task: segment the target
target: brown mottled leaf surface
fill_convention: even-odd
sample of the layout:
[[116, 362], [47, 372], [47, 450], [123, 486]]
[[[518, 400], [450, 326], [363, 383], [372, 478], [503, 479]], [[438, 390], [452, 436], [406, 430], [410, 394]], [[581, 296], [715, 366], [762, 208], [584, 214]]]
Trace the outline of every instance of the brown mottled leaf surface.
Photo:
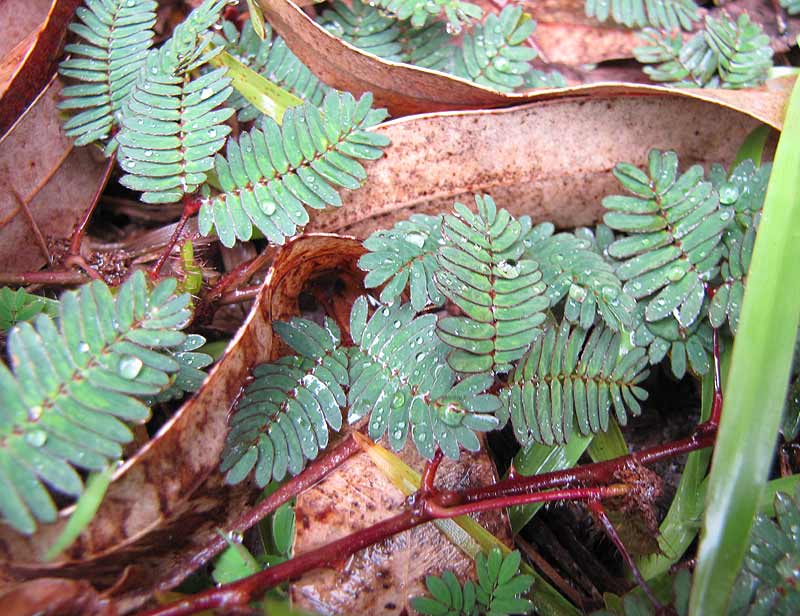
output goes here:
[[[656, 96], [597, 95], [578, 99], [570, 97], [503, 110], [463, 112], [412, 117], [390, 122], [377, 129], [393, 141], [385, 157], [368, 166], [369, 182], [359, 191], [346, 194], [342, 209], [318, 214], [309, 226], [311, 230], [341, 233], [362, 237], [377, 229], [386, 228], [413, 213], [437, 213], [450, 208], [454, 200], [468, 201], [474, 192], [489, 192], [498, 204], [516, 215], [529, 214], [537, 221], [549, 220], [562, 227], [595, 224], [602, 214], [601, 198], [619, 189], [610, 169], [619, 161], [644, 161], [649, 148], [675, 149], [683, 165], [732, 161], [740, 142], [758, 123], [748, 116], [720, 106], [667, 92]], [[704, 121], [713, 113], [714, 122]]]
[[[106, 181], [111, 162], [103, 158], [100, 152], [91, 148], [75, 148], [63, 131], [56, 107], [61, 85], [54, 79], [14, 127], [0, 142], [0, 272], [35, 270], [48, 262], [43, 243], [49, 246], [47, 251], [52, 253], [53, 245], [69, 237], [85, 210], [93, 203]], [[44, 241], [37, 241], [36, 228]]]
[[88, 582], [50, 578], [43, 578], [19, 584], [0, 594], [0, 604], [3, 608], [3, 616], [115, 616], [117, 612], [109, 601], [100, 598]]
[[[340, 569], [321, 569], [308, 573], [290, 587], [294, 605], [324, 614], [401, 614], [409, 612], [411, 597], [426, 594], [424, 579], [426, 575], [440, 575], [446, 570], [452, 570], [460, 580], [474, 577], [474, 562], [456, 547], [431, 523], [426, 523], [364, 550], [342, 563]], [[340, 469], [298, 497], [295, 509], [296, 521], [295, 554], [299, 555], [346, 536], [398, 513], [404, 507], [406, 498], [373, 463], [367, 454], [361, 453], [348, 460]], [[462, 490], [491, 484], [496, 476], [494, 466], [485, 451], [477, 453], [462, 452], [461, 460], [454, 462], [445, 458], [437, 474], [436, 487]], [[502, 512], [494, 511], [474, 516], [482, 525], [506, 543], [510, 543], [510, 532], [507, 520]], [[410, 441], [399, 456], [417, 471], [422, 471], [424, 464]]]
[[3, 0], [0, 4], [0, 89], [0, 136], [1, 138], [45, 86], [53, 75], [67, 31], [66, 26], [69, 22], [76, 7], [80, 4], [80, 0]]

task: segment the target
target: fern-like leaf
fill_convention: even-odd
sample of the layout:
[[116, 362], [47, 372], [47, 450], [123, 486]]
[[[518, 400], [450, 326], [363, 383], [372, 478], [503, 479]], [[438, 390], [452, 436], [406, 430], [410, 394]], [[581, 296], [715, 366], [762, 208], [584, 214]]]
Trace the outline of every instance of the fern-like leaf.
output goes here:
[[348, 397], [350, 424], [369, 416], [369, 436], [375, 441], [387, 433], [390, 446], [397, 451], [405, 445], [410, 424], [412, 437], [419, 453], [430, 460], [438, 446], [450, 459], [458, 459], [460, 447], [473, 451], [479, 449], [480, 443], [473, 431], [488, 431], [497, 427], [498, 421], [494, 414], [501, 406], [496, 396], [481, 393], [493, 384], [493, 378], [479, 375], [468, 378], [454, 386], [455, 376], [444, 361], [447, 348], [435, 335], [436, 315], [416, 316], [410, 304], [396, 304], [380, 307], [369, 319], [367, 298], [362, 296], [354, 303], [350, 319], [351, 336], [356, 346], [350, 352], [350, 386]]
[[515, 551], [504, 556], [499, 548], [494, 547], [487, 557], [482, 552], [476, 556], [476, 569], [478, 584], [468, 580], [462, 585], [451, 571], [446, 571], [441, 577], [429, 576], [425, 579], [429, 597], [414, 597], [410, 603], [416, 612], [430, 616], [477, 616], [481, 614], [490, 614], [494, 616], [530, 613], [532, 606], [529, 601], [522, 598], [528, 591], [533, 581], [533, 577], [519, 573], [521, 558], [519, 551]]
[[759, 86], [767, 79], [772, 63], [772, 51], [769, 38], [758, 25], [750, 21], [747, 13], [742, 13], [736, 23], [723, 14], [718, 20], [707, 16], [704, 29], [694, 35], [685, 44], [679, 33], [669, 34], [646, 28], [642, 36], [647, 45], [634, 49], [634, 55], [639, 62], [659, 66], [645, 66], [644, 70], [654, 81], [673, 82], [680, 87], [711, 87], [742, 88]]
[[676, 378], [682, 379], [688, 369], [698, 376], [705, 375], [710, 368], [710, 352], [712, 348], [712, 332], [706, 320], [698, 319], [688, 327], [681, 326], [675, 318], [671, 317], [653, 322], [645, 321], [643, 305], [639, 304], [637, 312], [637, 324], [634, 329], [633, 342], [636, 346], [647, 349], [648, 359], [652, 365], [658, 364], [669, 354], [671, 371]]
[[444, 243], [438, 253], [439, 269], [434, 278], [440, 291], [463, 311], [466, 316], [446, 317], [438, 322], [437, 335], [454, 350], [448, 355], [448, 362], [453, 369], [465, 373], [484, 373], [509, 371], [512, 363], [521, 357], [540, 331], [539, 327], [545, 320], [544, 310], [549, 306], [541, 271], [535, 261], [521, 258], [524, 248], [522, 240], [530, 225], [529, 219], [515, 220], [504, 208], [498, 211], [492, 197], [476, 195], [477, 215], [461, 203], [455, 203], [455, 215], [445, 215], [443, 229]]
[[586, 0], [585, 7], [585, 12], [588, 17], [593, 17], [603, 23], [610, 18], [615, 22], [630, 28], [640, 28], [648, 25], [665, 30], [672, 30], [678, 28], [689, 31], [698, 17], [697, 5], [691, 0]]
[[576, 429], [583, 435], [607, 430], [612, 406], [619, 424], [625, 425], [629, 413], [637, 417], [641, 411], [639, 400], [646, 400], [647, 394], [638, 384], [647, 377], [647, 359], [643, 349], [635, 348], [624, 353], [620, 351], [620, 334], [600, 324], [588, 331], [564, 321], [560, 326], [552, 326], [534, 342], [530, 351], [515, 369], [511, 385], [503, 392], [517, 439], [523, 446], [533, 441], [549, 445], [567, 442]]
[[734, 588], [729, 613], [750, 616], [765, 616], [773, 614], [788, 616], [800, 612], [800, 490], [794, 496], [779, 492], [775, 498], [775, 521], [761, 514], [756, 519], [751, 532], [750, 546], [745, 558], [743, 569]]
[[310, 219], [305, 207], [322, 209], [328, 206], [340, 207], [343, 201], [334, 186], [357, 190], [366, 179], [366, 172], [357, 159], [372, 160], [382, 156], [382, 150], [389, 142], [387, 137], [367, 130], [385, 118], [386, 111], [371, 109], [372, 97], [367, 93], [357, 101], [348, 93], [330, 92], [325, 99], [322, 112], [315, 106], [309, 103], [286, 110], [281, 128], [272, 118], [264, 117], [261, 126], [228, 141], [225, 157], [217, 155], [214, 165], [217, 178], [224, 192], [204, 201], [198, 217], [200, 232], [206, 235], [214, 228], [224, 246], [232, 246], [236, 240], [250, 240], [255, 226], [273, 243], [282, 244]]
[[289, 473], [296, 475], [328, 445], [329, 427], [337, 431], [342, 427], [342, 409], [346, 403], [344, 388], [349, 382], [347, 355], [340, 346], [341, 332], [332, 320], [326, 319], [324, 327], [303, 319], [294, 319], [288, 323], [274, 323], [275, 329], [298, 354], [254, 368], [254, 379], [246, 388], [230, 421], [231, 427], [222, 456], [221, 472], [226, 473], [226, 482], [233, 484], [240, 482], [255, 468], [255, 481], [260, 488], [274, 479], [280, 481]]
[[706, 41], [718, 56], [718, 70], [724, 87], [743, 88], [755, 87], [764, 83], [768, 77], [772, 64], [773, 53], [769, 36], [765, 34], [761, 26], [751, 21], [747, 13], [741, 13], [735, 23], [725, 15], [718, 19], [707, 16], [705, 26]]
[[670, 575], [668, 579], [653, 581], [652, 589], [662, 604], [671, 608], [670, 610], [657, 609], [641, 588], [636, 588], [622, 597], [607, 592], [604, 596], [607, 609], [593, 612], [590, 616], [657, 616], [665, 611], [676, 616], [687, 616], [689, 609], [689, 599], [691, 588], [691, 573], [686, 569], [681, 569], [674, 576]]
[[625, 282], [624, 291], [636, 299], [648, 298], [644, 318], [650, 323], [674, 316], [681, 327], [688, 327], [699, 318], [705, 299], [705, 283], [716, 275], [723, 250], [721, 239], [724, 231], [733, 221], [733, 208], [720, 207], [718, 196], [709, 182], [702, 181], [704, 173], [701, 165], [695, 165], [682, 175], [678, 176], [678, 160], [675, 153], [651, 150], [647, 174], [630, 164], [618, 164], [613, 173], [620, 182], [633, 196], [610, 196], [603, 200], [604, 207], [612, 211], [604, 215], [605, 225], [629, 235], [618, 239], [608, 247], [608, 255], [621, 260], [616, 273]]
[[44, 313], [52, 317], [57, 316], [59, 304], [56, 300], [37, 295], [27, 293], [21, 288], [15, 291], [8, 287], [2, 287], [0, 291], [0, 331], [6, 331], [19, 322], [29, 321], [39, 314]]
[[179, 201], [183, 195], [194, 192], [206, 179], [207, 172], [213, 167], [214, 155], [224, 144], [230, 129], [224, 122], [233, 114], [233, 109], [222, 106], [233, 91], [225, 68], [213, 70], [195, 79], [191, 79], [191, 72], [202, 66], [221, 49], [206, 51], [210, 37], [209, 27], [216, 22], [227, 0], [206, 0], [175, 29], [172, 37], [160, 49], [149, 52], [146, 63], [126, 106], [121, 131], [116, 137], [120, 145], [119, 162], [126, 174], [120, 181], [125, 186], [143, 193], [142, 200], [147, 203], [169, 203]]
[[[240, 33], [235, 24], [229, 21], [222, 21], [222, 35], [218, 35], [218, 43], [247, 66], [277, 85], [315, 106], [320, 106], [326, 93], [331, 89], [319, 80], [291, 51], [281, 37], [273, 34], [269, 23], [264, 24], [265, 31], [263, 40], [256, 34], [251, 21], [246, 21]], [[226, 104], [238, 111], [237, 118], [240, 122], [252, 121], [261, 116], [260, 112], [239, 93], [234, 93]]]
[[321, 22], [331, 33], [365, 51], [391, 61], [403, 62], [438, 70], [444, 69], [451, 59], [453, 48], [449, 44], [450, 36], [441, 22], [436, 21], [419, 28], [412, 26], [410, 22], [396, 19], [378, 7], [356, 0], [349, 6], [338, 0], [332, 3], [331, 8], [323, 11]]
[[157, 3], [153, 0], [86, 0], [86, 6], [76, 9], [77, 21], [70, 24], [69, 29], [81, 38], [81, 42], [67, 45], [64, 50], [71, 56], [59, 64], [59, 74], [82, 83], [66, 86], [62, 91], [63, 99], [58, 109], [77, 111], [64, 125], [65, 133], [74, 138], [76, 145], [84, 145], [96, 141], [108, 140], [113, 128], [119, 124], [120, 113], [130, 94], [140, 70], [144, 64], [154, 36], [152, 28], [155, 23]]
[[97, 281], [61, 296], [59, 326], [48, 315], [40, 314], [32, 324], [22, 322], [11, 330], [7, 344], [13, 372], [0, 363], [0, 482], [4, 496], [0, 501], [0, 512], [11, 525], [26, 534], [35, 531], [36, 521], [53, 522], [58, 513], [44, 484], [66, 495], [79, 496], [84, 488], [81, 479], [73, 467], [98, 471], [122, 454], [121, 446], [134, 438], [126, 423], [141, 423], [149, 417], [149, 408], [139, 399], [159, 394], [171, 385], [171, 376], [181, 368], [171, 353], [185, 343], [187, 336], [178, 330], [189, 321], [188, 294], [175, 296], [176, 280], [168, 280], [149, 292], [144, 275], [138, 271], [113, 295], [108, 287]]
[[555, 306], [565, 298], [564, 315], [568, 321], [579, 324], [584, 329], [590, 328], [599, 314], [609, 327], [617, 331], [631, 324], [636, 302], [622, 290], [622, 284], [615, 272], [615, 268], [593, 246], [594, 237], [583, 239], [571, 233], [561, 233], [553, 235], [554, 227], [551, 223], [542, 223], [531, 230], [523, 241], [526, 256], [537, 261], [540, 265], [551, 306]]
[[410, 20], [411, 25], [416, 28], [421, 28], [435, 19], [443, 13], [448, 20], [447, 31], [454, 35], [460, 33], [464, 24], [482, 17], [483, 11], [478, 5], [460, 0], [375, 0], [375, 5], [401, 20]]
[[503, 92], [509, 92], [525, 85], [525, 75], [532, 70], [530, 63], [536, 56], [535, 50], [524, 44], [536, 27], [536, 22], [526, 15], [519, 6], [507, 5], [500, 14], [488, 14], [483, 24], [476, 25], [472, 32], [464, 35], [461, 49], [456, 52], [453, 73], [479, 84], [487, 86]]
[[411, 306], [419, 313], [426, 305], [441, 306], [444, 302], [444, 297], [436, 287], [434, 277], [438, 267], [437, 255], [442, 237], [442, 217], [414, 214], [407, 220], [399, 222], [391, 229], [386, 231], [376, 231], [362, 243], [369, 252], [359, 259], [358, 266], [367, 272], [364, 282], [365, 288], [374, 288], [385, 284], [380, 295], [381, 302], [388, 304], [392, 303], [409, 287]]
[[780, 0], [780, 6], [786, 10], [789, 15], [795, 15], [800, 14], [800, 0]]
[[649, 28], [640, 33], [645, 45], [634, 49], [634, 55], [637, 61], [646, 65], [642, 70], [655, 82], [673, 82], [680, 87], [716, 87], [720, 84], [717, 72], [718, 58], [712, 48], [708, 45], [704, 33], [700, 32], [691, 37], [688, 41], [684, 42], [681, 33], [663, 33]]

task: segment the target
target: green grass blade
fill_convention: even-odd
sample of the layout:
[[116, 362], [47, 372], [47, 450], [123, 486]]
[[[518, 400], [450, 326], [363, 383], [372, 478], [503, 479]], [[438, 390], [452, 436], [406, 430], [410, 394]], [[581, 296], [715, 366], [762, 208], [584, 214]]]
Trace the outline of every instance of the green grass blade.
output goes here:
[[78, 500], [74, 510], [61, 533], [45, 555], [45, 561], [52, 561], [75, 541], [92, 520], [105, 495], [117, 466], [116, 464], [111, 464], [103, 471], [91, 474], [86, 483], [85, 491]]
[[793, 89], [769, 184], [748, 278], [727, 386], [720, 428], [713, 457], [707, 499], [707, 508], [690, 601], [690, 613], [699, 616], [724, 614], [734, 581], [743, 561], [753, 520], [772, 459], [787, 388], [800, 310], [800, 289], [797, 267], [800, 260], [800, 90], [800, 81]]

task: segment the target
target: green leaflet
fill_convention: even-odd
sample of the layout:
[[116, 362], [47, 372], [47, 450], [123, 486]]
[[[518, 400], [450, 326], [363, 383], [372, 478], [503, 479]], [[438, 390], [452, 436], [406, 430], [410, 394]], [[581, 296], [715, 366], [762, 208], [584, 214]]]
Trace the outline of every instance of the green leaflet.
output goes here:
[[651, 29], [644, 29], [643, 38], [647, 44], [634, 50], [634, 55], [639, 62], [653, 66], [645, 66], [644, 70], [653, 81], [672, 82], [681, 87], [711, 87], [746, 88], [761, 85], [768, 78], [772, 63], [772, 51], [769, 38], [758, 24], [751, 22], [747, 13], [742, 13], [735, 22], [723, 14], [718, 20], [706, 15], [704, 28], [684, 43], [680, 33], [671, 34]]
[[354, 302], [350, 320], [351, 336], [357, 347], [350, 349], [349, 424], [369, 416], [369, 437], [376, 441], [387, 432], [390, 446], [396, 451], [405, 445], [410, 424], [412, 438], [421, 456], [431, 459], [438, 445], [447, 457], [458, 459], [461, 448], [476, 452], [481, 446], [474, 431], [488, 431], [497, 427], [498, 421], [494, 414], [501, 408], [497, 397], [483, 393], [492, 385], [493, 378], [479, 375], [468, 378], [454, 385], [455, 375], [443, 360], [448, 347], [435, 336], [436, 319], [434, 315], [416, 316], [410, 304], [380, 306], [368, 319], [368, 302], [364, 295]]
[[784, 8], [791, 15], [795, 15], [800, 13], [800, 0], [780, 0], [780, 6]]
[[464, 24], [480, 18], [483, 14], [482, 9], [477, 5], [459, 0], [377, 0], [375, 5], [402, 20], [410, 20], [412, 27], [420, 28], [431, 22], [438, 16], [444, 13], [448, 21], [448, 33], [459, 34]]
[[443, 229], [444, 242], [438, 253], [439, 268], [434, 278], [440, 291], [463, 311], [465, 316], [442, 318], [437, 325], [437, 334], [452, 350], [447, 361], [454, 370], [465, 373], [488, 373], [508, 371], [512, 363], [521, 357], [540, 331], [545, 318], [544, 310], [549, 306], [541, 271], [535, 261], [522, 258], [524, 247], [522, 240], [530, 225], [529, 218], [515, 220], [504, 208], [498, 211], [491, 197], [476, 195], [477, 215], [460, 203], [455, 204], [455, 215], [445, 215]]
[[503, 92], [508, 92], [520, 89], [562, 87], [567, 85], [562, 75], [556, 71], [546, 73], [533, 69], [530, 63], [536, 56], [536, 51], [525, 43], [537, 24], [517, 6], [506, 6], [499, 15], [491, 13], [486, 16], [485, 23], [476, 25], [462, 36], [460, 44], [453, 43], [448, 33], [454, 28], [436, 21], [420, 27], [414, 23], [392, 15], [379, 5], [366, 4], [357, 0], [350, 7], [341, 2], [334, 2], [332, 10], [323, 11], [322, 23], [333, 34], [365, 51], [394, 62], [403, 62], [448, 73]]
[[502, 392], [503, 400], [509, 411], [516, 438], [524, 446], [532, 442], [550, 445], [568, 442], [575, 432], [585, 435], [607, 430], [612, 409], [620, 425], [626, 425], [628, 414], [638, 415], [641, 411], [640, 401], [647, 399], [647, 392], [638, 386], [647, 376], [647, 359], [642, 348], [634, 348], [625, 353], [620, 353], [620, 334], [600, 324], [595, 326], [590, 333], [565, 321], [559, 326], [551, 326], [533, 344], [529, 352], [515, 369], [509, 387]]
[[586, 0], [585, 5], [586, 16], [595, 17], [599, 22], [604, 22], [611, 18], [614, 22], [631, 28], [636, 27], [640, 28], [648, 25], [668, 31], [678, 28], [688, 31], [692, 30], [693, 22], [698, 20], [698, 13], [696, 4], [691, 0], [632, 0], [628, 1], [620, 0]]
[[[222, 33], [215, 35], [214, 44], [224, 46], [227, 51], [241, 62], [274, 84], [313, 105], [320, 106], [326, 93], [330, 91], [329, 87], [320, 81], [291, 51], [281, 37], [273, 34], [271, 27], [268, 23], [264, 24], [264, 37], [260, 37], [255, 31], [251, 21], [245, 22], [240, 33], [235, 24], [226, 20], [222, 22]], [[237, 111], [237, 118], [241, 123], [257, 119], [260, 115], [259, 111], [238, 92], [232, 95], [226, 104]]]
[[419, 613], [432, 616], [449, 615], [476, 616], [480, 614], [504, 615], [529, 613], [533, 607], [530, 601], [521, 598], [527, 593], [534, 581], [531, 576], [520, 574], [521, 554], [517, 551], [511, 552], [504, 557], [499, 547], [495, 547], [486, 555], [480, 552], [476, 557], [475, 562], [478, 584], [468, 580], [462, 585], [451, 571], [446, 571], [441, 577], [427, 576], [426, 583], [429, 597], [416, 597], [411, 600], [412, 608]]
[[720, 194], [720, 201], [734, 208], [736, 224], [727, 229], [723, 237], [725, 252], [720, 270], [722, 283], [717, 289], [708, 307], [709, 321], [713, 327], [721, 327], [727, 319], [732, 334], [736, 333], [747, 273], [748, 272], [761, 210], [772, 165], [756, 168], [752, 161], [746, 159], [734, 169], [729, 178], [720, 165], [712, 166], [711, 179]]
[[572, 233], [560, 233], [553, 235], [554, 227], [549, 223], [543, 223], [531, 229], [523, 241], [526, 256], [537, 261], [543, 274], [551, 307], [555, 306], [565, 298], [564, 315], [571, 323], [579, 323], [584, 330], [590, 328], [598, 315], [615, 331], [631, 325], [636, 302], [625, 292], [612, 264], [596, 248], [594, 235], [586, 229], [581, 238]]
[[643, 317], [644, 307], [639, 303], [632, 341], [636, 346], [647, 349], [648, 357], [651, 366], [659, 363], [669, 354], [671, 371], [676, 378], [682, 379], [688, 369], [697, 376], [705, 375], [711, 368], [712, 332], [706, 320], [697, 320], [687, 328], [681, 327], [675, 319], [671, 317], [654, 322], [647, 322]]
[[213, 70], [195, 79], [191, 79], [191, 72], [207, 63], [219, 50], [205, 51], [210, 38], [209, 27], [216, 22], [227, 0], [206, 0], [174, 29], [173, 35], [160, 49], [149, 52], [143, 69], [125, 107], [121, 130], [116, 138], [119, 144], [119, 164], [126, 173], [120, 181], [126, 187], [142, 192], [142, 201], [149, 203], [170, 203], [179, 201], [183, 195], [194, 192], [206, 179], [206, 175], [213, 167], [214, 155], [224, 144], [231, 128], [223, 123], [233, 114], [233, 110], [222, 106], [233, 91], [225, 68]]
[[213, 166], [223, 193], [205, 199], [199, 214], [198, 223], [201, 233], [208, 235], [214, 228], [224, 246], [232, 246], [237, 240], [246, 241], [252, 237], [253, 227], [259, 229], [273, 244], [281, 244], [310, 221], [306, 207], [317, 209], [342, 206], [341, 198], [335, 187], [358, 189], [366, 179], [366, 172], [358, 160], [373, 160], [382, 156], [382, 150], [389, 142], [386, 136], [367, 130], [386, 118], [385, 110], [371, 109], [372, 97], [366, 93], [357, 102], [351, 94], [332, 91], [325, 98], [322, 111], [310, 103], [287, 109], [281, 127], [271, 118], [263, 117], [260, 126], [227, 141], [226, 157], [217, 155]]
[[324, 328], [305, 319], [294, 319], [287, 323], [274, 323], [275, 329], [298, 354], [258, 366], [253, 371], [254, 380], [246, 387], [231, 418], [220, 470], [226, 474], [226, 483], [235, 484], [244, 480], [253, 469], [257, 486], [264, 487], [274, 479], [280, 482], [288, 473], [295, 475], [300, 473], [308, 460], [313, 460], [329, 443], [329, 428], [338, 431], [342, 426], [342, 409], [346, 403], [343, 387], [349, 383], [347, 355], [340, 346], [340, 331], [332, 320], [326, 319]]
[[380, 294], [380, 301], [387, 304], [392, 303], [408, 287], [412, 306], [417, 313], [427, 305], [440, 306], [444, 304], [444, 297], [436, 287], [434, 277], [438, 268], [437, 255], [442, 237], [442, 217], [414, 214], [407, 220], [398, 222], [392, 229], [376, 231], [363, 242], [364, 247], [369, 251], [358, 260], [358, 267], [367, 272], [364, 282], [365, 288], [374, 288], [384, 284]]
[[0, 331], [6, 331], [19, 322], [32, 320], [37, 314], [44, 313], [52, 317], [58, 315], [58, 301], [37, 295], [26, 293], [21, 287], [15, 291], [8, 287], [1, 287], [0, 292]]
[[0, 510], [5, 520], [21, 532], [33, 533], [37, 521], [54, 522], [57, 512], [45, 485], [71, 496], [80, 496], [84, 486], [74, 467], [101, 472], [109, 462], [122, 456], [121, 445], [133, 439], [127, 424], [144, 422], [151, 412], [139, 399], [157, 395], [170, 386], [180, 366], [171, 353], [186, 342], [186, 335], [179, 331], [190, 319], [189, 294], [175, 296], [176, 281], [171, 278], [149, 291], [144, 274], [139, 270], [114, 294], [98, 280], [61, 296], [58, 326], [49, 315], [39, 314], [33, 324], [20, 323], [9, 332], [8, 345], [11, 370], [0, 364], [0, 481], [4, 497], [0, 501]]
[[604, 215], [605, 225], [628, 234], [608, 246], [608, 255], [620, 260], [616, 275], [626, 282], [623, 290], [636, 299], [646, 300], [645, 320], [650, 323], [673, 317], [682, 328], [688, 328], [699, 319], [705, 300], [705, 283], [715, 276], [723, 253], [722, 234], [733, 221], [733, 208], [719, 206], [719, 198], [711, 183], [703, 181], [703, 169], [697, 164], [682, 175], [678, 176], [678, 161], [675, 153], [652, 150], [649, 155], [647, 174], [632, 165], [621, 163], [614, 168], [614, 175], [633, 196], [610, 196], [603, 199], [603, 205], [609, 212]]
[[152, 28], [155, 23], [157, 3], [152, 0], [85, 0], [85, 6], [77, 7], [75, 15], [77, 19], [68, 28], [82, 40], [78, 43], [66, 45], [65, 50], [70, 56], [59, 64], [59, 74], [77, 82], [64, 88], [59, 109], [75, 112], [64, 124], [65, 134], [75, 138], [76, 145], [84, 145], [96, 141], [106, 141], [119, 122], [119, 118], [146, 58], [154, 36]]
[[413, 26], [407, 21], [397, 19], [389, 15], [383, 10], [366, 3], [356, 0], [349, 6], [337, 0], [331, 4], [331, 8], [322, 11], [321, 24], [334, 35], [363, 50], [390, 61], [403, 62], [437, 70], [444, 70], [451, 59], [453, 47], [449, 46], [450, 38], [443, 23], [436, 21], [419, 28]]
[[498, 16], [492, 13], [487, 15], [484, 23], [475, 26], [470, 34], [464, 35], [461, 48], [456, 50], [453, 74], [463, 77], [479, 84], [504, 92], [510, 92], [525, 85], [525, 75], [532, 70], [530, 63], [536, 56], [535, 50], [524, 44], [535, 29], [536, 22], [523, 12], [521, 6], [507, 5]]

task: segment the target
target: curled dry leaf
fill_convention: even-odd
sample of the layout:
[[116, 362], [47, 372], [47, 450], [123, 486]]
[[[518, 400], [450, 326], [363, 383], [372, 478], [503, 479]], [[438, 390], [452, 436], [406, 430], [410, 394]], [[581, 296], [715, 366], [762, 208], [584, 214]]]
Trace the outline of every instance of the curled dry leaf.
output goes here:
[[656, 86], [609, 83], [507, 94], [446, 74], [406, 64], [387, 61], [357, 48], [337, 38], [315, 22], [291, 0], [259, 0], [265, 16], [291, 49], [314, 73], [331, 86], [357, 94], [373, 92], [376, 105], [387, 107], [393, 116], [440, 111], [505, 107], [536, 101], [542, 101], [615, 96], [656, 97], [670, 96], [705, 100], [749, 114], [776, 128], [781, 126], [784, 106], [790, 89], [783, 83], [773, 89], [737, 91], [723, 90], [677, 90]]
[[[473, 561], [445, 537], [433, 523], [427, 523], [363, 550], [336, 569], [320, 569], [308, 573], [291, 586], [293, 605], [319, 613], [330, 614], [411, 614], [410, 598], [427, 594], [424, 582], [426, 575], [441, 575], [444, 570], [452, 570], [459, 579], [474, 577]], [[300, 555], [395, 515], [406, 505], [407, 498], [375, 465], [366, 453], [360, 453], [348, 460], [334, 473], [298, 497], [295, 509], [296, 521], [295, 554]], [[496, 479], [496, 471], [486, 451], [474, 453], [463, 452], [458, 463], [445, 458], [437, 473], [436, 487], [442, 489], [464, 489], [489, 485]], [[501, 511], [490, 511], [475, 515], [478, 522], [502, 541], [510, 544], [510, 531], [507, 520]], [[425, 464], [410, 441], [399, 455], [409, 465], [421, 472]]]
[[[413, 213], [436, 213], [450, 209], [455, 199], [467, 203], [475, 192], [489, 192], [498, 204], [516, 215], [531, 214], [534, 220], [549, 220], [562, 227], [592, 225], [602, 217], [601, 198], [617, 189], [611, 169], [619, 161], [645, 161], [649, 148], [675, 149], [683, 164], [721, 162], [730, 163], [743, 139], [759, 122], [748, 116], [715, 104], [668, 93], [643, 97], [628, 96], [623, 88], [621, 96], [594, 96], [578, 99], [569, 97], [505, 110], [463, 112], [410, 117], [386, 123], [378, 129], [393, 141], [385, 157], [371, 164], [368, 170], [370, 181], [361, 190], [347, 195], [342, 209], [317, 215], [309, 229], [364, 237], [376, 229], [389, 227]], [[713, 115], [714, 121], [687, 122], [687, 118], [707, 118]]]
[[283, 248], [276, 258], [250, 314], [201, 388], [139, 453], [119, 469], [93, 522], [60, 560], [50, 564], [43, 563], [43, 554], [61, 530], [68, 512], [63, 512], [58, 523], [42, 527], [34, 537], [20, 536], [4, 525], [0, 530], [0, 579], [24, 579], [47, 574], [87, 579], [116, 599], [121, 612], [137, 607], [155, 591], [173, 587], [225, 545], [216, 535], [216, 528], [244, 530], [236, 520], [258, 494], [246, 483], [233, 487], [225, 486], [217, 469], [227, 429], [227, 414], [252, 366], [278, 357], [281, 353], [273, 341], [272, 322], [299, 314], [299, 295], [319, 277], [341, 272], [344, 280], [362, 279], [354, 264], [364, 251], [359, 242], [351, 239], [314, 235], [301, 237]]
[[4, 135], [45, 86], [53, 75], [67, 31], [66, 27], [76, 7], [80, 4], [80, 0], [4, 0], [0, 5], [0, 72], [0, 138]]
[[[0, 272], [34, 270], [47, 263], [55, 244], [69, 237], [85, 211], [96, 201], [106, 182], [113, 162], [103, 158], [99, 151], [89, 148], [76, 148], [63, 131], [56, 106], [62, 85], [54, 78], [32, 105], [0, 142]], [[0, 109], [6, 104], [0, 101]]]

